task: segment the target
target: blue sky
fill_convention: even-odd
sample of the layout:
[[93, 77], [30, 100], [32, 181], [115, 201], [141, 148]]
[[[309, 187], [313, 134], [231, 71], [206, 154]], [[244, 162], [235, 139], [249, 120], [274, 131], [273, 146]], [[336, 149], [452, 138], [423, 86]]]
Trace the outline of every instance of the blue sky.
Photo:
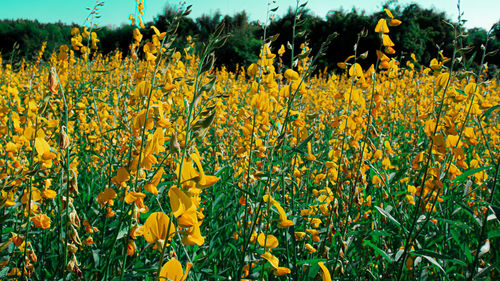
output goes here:
[[[0, 19], [15, 19], [19, 18], [30, 19], [36, 19], [42, 22], [56, 22], [60, 20], [65, 23], [74, 23], [83, 24], [88, 14], [86, 7], [91, 7], [95, 4], [95, 0], [0, 0]], [[202, 14], [209, 14], [218, 10], [223, 14], [233, 14], [245, 9], [251, 20], [265, 21], [268, 0], [183, 0], [188, 4], [192, 5], [192, 16], [196, 17]], [[462, 11], [464, 12], [464, 18], [468, 20], [465, 27], [481, 27], [488, 29], [500, 19], [500, 0], [461, 0]], [[328, 11], [341, 9], [348, 10], [355, 7], [359, 10], [364, 10], [368, 13], [381, 10], [382, 3], [386, 1], [366, 0], [309, 0], [307, 6], [315, 14], [322, 17], [326, 15]], [[101, 18], [97, 21], [101, 25], [114, 25], [118, 26], [123, 23], [128, 23], [128, 15], [135, 12], [136, 0], [104, 0], [104, 5], [100, 10]], [[457, 15], [457, 0], [398, 0], [400, 4], [416, 3], [426, 8], [434, 8], [440, 11], [445, 11], [449, 18], [456, 19]], [[165, 5], [177, 6], [180, 0], [144, 0], [146, 9], [144, 19], [149, 22], [164, 9]], [[276, 14], [280, 15], [286, 12], [289, 6], [295, 6], [296, 0], [276, 0], [272, 7], [280, 6]]]

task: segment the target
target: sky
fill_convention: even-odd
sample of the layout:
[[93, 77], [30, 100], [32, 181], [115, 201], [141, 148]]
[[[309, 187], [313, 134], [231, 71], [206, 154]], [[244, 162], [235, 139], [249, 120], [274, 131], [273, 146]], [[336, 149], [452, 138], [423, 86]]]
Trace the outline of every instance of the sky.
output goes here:
[[[96, 0], [0, 0], [0, 19], [36, 19], [41, 22], [56, 22], [84, 24], [89, 12], [86, 8], [95, 6]], [[192, 5], [192, 12], [191, 16], [195, 18], [203, 14], [209, 14], [219, 11], [224, 15], [232, 15], [245, 9], [250, 19], [265, 22], [268, 0], [182, 0], [188, 4]], [[500, 19], [500, 0], [461, 0], [461, 9], [464, 13], [463, 18], [467, 20], [466, 28], [481, 27], [488, 30], [496, 22]], [[363, 10], [369, 13], [380, 11], [382, 6], [387, 1], [367, 0], [309, 0], [306, 7], [310, 9], [316, 16], [325, 17], [329, 11], [342, 9], [345, 11], [350, 10], [354, 7], [359, 11]], [[128, 16], [135, 13], [136, 0], [101, 0], [105, 4], [99, 9], [100, 17], [96, 22], [100, 25], [111, 25], [118, 26], [129, 23]], [[432, 8], [446, 13], [449, 19], [456, 21], [457, 17], [457, 0], [398, 0], [397, 2], [403, 6], [410, 3], [416, 3], [425, 8]], [[144, 21], [150, 21], [160, 13], [166, 5], [179, 6], [180, 0], [144, 0], [145, 10]], [[277, 15], [284, 15], [290, 6], [295, 7], [297, 0], [278, 0], [271, 1], [271, 8], [278, 6]]]

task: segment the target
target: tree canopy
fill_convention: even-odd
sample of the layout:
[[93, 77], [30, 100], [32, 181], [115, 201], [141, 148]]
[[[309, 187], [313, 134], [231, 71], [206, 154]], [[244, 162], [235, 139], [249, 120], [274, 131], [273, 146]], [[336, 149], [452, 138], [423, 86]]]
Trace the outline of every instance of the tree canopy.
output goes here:
[[[323, 18], [312, 14], [307, 9], [300, 16], [301, 25], [297, 27], [296, 49], [306, 41], [311, 49], [317, 50], [328, 35], [334, 32], [339, 33], [326, 52], [325, 56], [318, 61], [319, 70], [327, 66], [329, 70], [337, 69], [336, 63], [353, 54], [353, 48], [359, 32], [364, 29], [368, 30], [368, 36], [359, 42], [358, 51], [372, 51], [363, 64], [371, 64], [377, 59], [373, 50], [378, 49], [380, 43], [373, 29], [383, 12], [368, 14], [355, 9], [348, 11], [341, 10], [331, 11]], [[197, 43], [201, 44], [207, 41], [209, 36], [221, 21], [225, 21], [225, 32], [231, 34], [225, 45], [216, 52], [216, 66], [224, 66], [231, 70], [235, 69], [237, 65], [246, 66], [256, 61], [263, 38], [263, 28], [258, 22], [250, 21], [246, 13], [243, 11], [234, 15], [223, 15], [218, 12], [211, 15], [203, 15], [195, 19], [185, 16], [181, 19], [177, 32], [178, 36], [174, 44], [180, 50], [187, 45], [187, 35], [192, 36]], [[423, 64], [428, 64], [432, 58], [437, 57], [440, 50], [450, 57], [453, 49], [454, 31], [447, 22], [446, 13], [423, 8], [416, 4], [411, 4], [403, 7], [391, 5], [391, 9], [396, 17], [404, 23], [391, 30], [391, 37], [398, 45], [396, 55], [397, 59], [408, 59], [412, 52]], [[0, 51], [4, 61], [25, 59], [29, 60], [34, 59], [43, 42], [47, 42], [46, 57], [61, 44], [70, 44], [70, 29], [75, 26], [61, 23], [41, 23], [36, 20], [0, 20]], [[100, 51], [105, 54], [118, 50], [127, 53], [132, 39], [132, 32], [137, 27], [130, 25], [123, 25], [119, 27], [99, 27], [96, 31], [100, 40], [99, 45]], [[271, 21], [267, 29], [267, 36], [280, 34], [272, 47], [276, 51], [282, 45], [287, 46], [288, 42], [292, 42], [292, 28], [294, 20], [294, 10], [290, 9], [286, 14]], [[470, 46], [466, 59], [472, 58], [477, 65], [480, 61], [481, 47], [486, 41], [487, 31], [481, 28], [473, 28], [466, 31], [467, 36], [460, 42], [462, 48]], [[163, 31], [167, 28], [168, 21], [175, 15], [173, 8], [167, 7], [153, 21], [145, 24], [146, 29], [140, 31], [148, 38], [153, 34], [152, 25]], [[492, 32], [493, 36], [488, 43], [488, 51], [500, 49], [500, 23]], [[500, 62], [500, 53], [489, 55], [486, 60], [495, 72]], [[283, 63], [290, 64], [289, 51], [283, 55]]]

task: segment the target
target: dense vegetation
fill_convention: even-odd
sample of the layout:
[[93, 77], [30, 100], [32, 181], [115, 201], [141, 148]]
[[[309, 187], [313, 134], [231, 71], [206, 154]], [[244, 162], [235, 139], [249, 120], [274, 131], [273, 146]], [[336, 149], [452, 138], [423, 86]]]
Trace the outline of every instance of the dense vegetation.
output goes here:
[[[0, 280], [200, 280], [498, 280], [500, 275], [499, 173], [500, 167], [500, 85], [487, 62], [496, 48], [494, 29], [483, 37], [466, 36], [461, 24], [443, 25], [440, 35], [427, 28], [408, 36], [415, 19], [404, 20], [405, 10], [385, 10], [375, 18], [339, 13], [330, 15], [345, 20], [318, 32], [326, 22], [309, 17], [304, 3], [279, 20], [287, 23], [278, 37], [275, 21], [261, 28], [247, 23], [244, 15], [222, 21], [208, 16], [191, 22], [186, 6], [171, 12], [155, 27], [110, 31], [88, 27], [63, 27], [52, 34], [70, 34], [60, 46], [42, 44], [31, 59], [10, 64], [15, 60], [0, 61]], [[454, 34], [428, 59], [432, 45], [403, 57], [399, 41], [421, 47], [418, 38], [446, 36]], [[474, 64], [473, 53], [463, 48], [465, 37], [485, 46], [476, 51], [479, 63]], [[129, 42], [124, 51], [103, 51], [115, 31], [116, 42]], [[348, 52], [334, 63], [335, 72], [323, 71], [338, 47]], [[229, 58], [241, 64], [234, 72], [214, 64]], [[365, 28], [343, 35], [333, 31], [366, 24]], [[185, 36], [198, 25], [206, 27], [192, 36]], [[324, 36], [322, 44], [307, 41]], [[26, 48], [20, 45], [17, 56]]]

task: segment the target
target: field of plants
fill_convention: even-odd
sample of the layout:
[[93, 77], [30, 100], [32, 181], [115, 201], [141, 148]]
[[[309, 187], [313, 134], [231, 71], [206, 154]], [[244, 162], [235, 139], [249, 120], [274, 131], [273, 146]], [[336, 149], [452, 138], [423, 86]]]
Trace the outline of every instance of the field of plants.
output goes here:
[[[338, 63], [339, 70], [317, 69], [314, 65], [330, 42], [326, 41], [315, 51], [297, 37], [301, 26], [300, 14], [305, 5], [297, 5], [295, 23], [291, 30], [296, 41], [285, 46], [273, 44], [279, 34], [265, 34], [258, 62], [240, 67], [234, 73], [214, 68], [214, 51], [227, 40], [222, 23], [205, 44], [188, 37], [189, 47], [178, 51], [172, 46], [179, 17], [189, 13], [189, 7], [181, 8], [164, 31], [153, 27], [154, 35], [148, 38], [135, 28], [129, 54], [100, 55], [98, 48], [99, 36], [91, 26], [71, 30], [72, 40], [44, 59], [45, 46], [41, 44], [38, 59], [14, 67], [7, 58], [0, 62], [0, 280], [421, 280], [496, 280], [500, 279], [498, 173], [500, 161], [500, 86], [496, 77], [487, 74], [488, 42], [484, 41], [481, 65], [473, 65], [465, 47], [460, 45], [461, 27], [450, 24], [456, 35], [454, 53], [439, 53], [429, 62], [417, 61], [414, 55], [400, 61], [395, 57], [398, 42], [392, 42], [389, 31], [405, 24], [388, 10], [375, 26], [360, 31], [351, 56]], [[356, 48], [369, 32], [379, 34], [380, 50], [361, 50]], [[367, 67], [362, 63], [368, 55], [377, 56], [377, 63]], [[282, 55], [288, 52], [293, 60], [284, 62]]]

